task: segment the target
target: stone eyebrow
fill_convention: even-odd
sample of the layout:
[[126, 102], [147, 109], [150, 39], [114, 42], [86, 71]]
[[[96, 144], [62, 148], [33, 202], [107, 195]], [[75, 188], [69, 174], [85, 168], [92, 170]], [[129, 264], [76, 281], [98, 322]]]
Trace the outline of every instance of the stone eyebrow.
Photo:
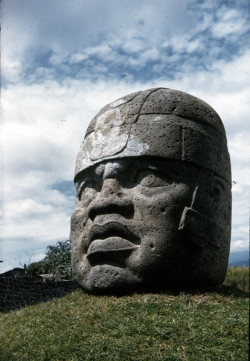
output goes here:
[[101, 177], [96, 174], [92, 172], [87, 172], [80, 175], [78, 179], [76, 179], [75, 183], [77, 195], [79, 195], [80, 192], [84, 185], [90, 180], [96, 180], [96, 181], [101, 178]]
[[92, 166], [87, 169], [79, 174], [78, 177], [75, 178], [75, 183], [78, 184], [80, 183], [87, 178], [99, 177], [102, 176], [103, 172], [104, 169], [103, 169], [98, 172], [97, 171], [101, 164], [99, 164]]

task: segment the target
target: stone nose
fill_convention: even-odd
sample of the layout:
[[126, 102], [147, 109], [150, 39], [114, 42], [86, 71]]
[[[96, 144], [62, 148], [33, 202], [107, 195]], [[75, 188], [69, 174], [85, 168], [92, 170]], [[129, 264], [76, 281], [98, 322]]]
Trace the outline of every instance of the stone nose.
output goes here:
[[104, 197], [119, 196], [121, 195], [119, 182], [115, 179], [105, 179], [103, 183], [101, 193], [101, 197]]
[[119, 214], [125, 216], [132, 215], [134, 211], [134, 206], [132, 200], [131, 200], [124, 196], [119, 184], [117, 180], [113, 179], [106, 179], [103, 184], [101, 192], [100, 191], [100, 196], [91, 203], [89, 211], [89, 219], [94, 220], [97, 215], [114, 214]]

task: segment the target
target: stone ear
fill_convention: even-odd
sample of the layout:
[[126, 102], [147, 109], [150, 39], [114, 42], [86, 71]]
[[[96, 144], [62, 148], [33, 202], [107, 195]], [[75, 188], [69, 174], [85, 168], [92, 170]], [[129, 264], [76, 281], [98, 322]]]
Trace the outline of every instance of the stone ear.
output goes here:
[[211, 195], [215, 204], [219, 203], [221, 201], [224, 191], [224, 186], [223, 182], [217, 177], [214, 177], [214, 180], [211, 189]]

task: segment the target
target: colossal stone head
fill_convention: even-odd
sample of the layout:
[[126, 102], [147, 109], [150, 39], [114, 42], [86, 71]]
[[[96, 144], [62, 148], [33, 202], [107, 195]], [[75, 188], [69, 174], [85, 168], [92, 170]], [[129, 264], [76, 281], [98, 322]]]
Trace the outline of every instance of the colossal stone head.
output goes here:
[[76, 162], [75, 179], [77, 199], [71, 222], [72, 264], [73, 273], [76, 280], [87, 292], [96, 293], [143, 291], [150, 291], [171, 288], [207, 286], [223, 282], [227, 268], [230, 243], [231, 219], [231, 178], [230, 161], [224, 127], [219, 116], [208, 104], [197, 98], [186, 93], [166, 88], [155, 88], [127, 95], [104, 107], [94, 118], [89, 125]]

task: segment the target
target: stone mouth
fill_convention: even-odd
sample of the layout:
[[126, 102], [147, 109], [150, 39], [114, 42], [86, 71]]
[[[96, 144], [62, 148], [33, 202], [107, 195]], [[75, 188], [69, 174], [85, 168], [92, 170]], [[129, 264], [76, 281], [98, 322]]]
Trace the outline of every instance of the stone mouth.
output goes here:
[[103, 240], [101, 239], [98, 239], [92, 242], [88, 249], [87, 253], [87, 257], [91, 256], [98, 253], [106, 253], [121, 252], [131, 251], [137, 248], [138, 246], [132, 243], [125, 239], [118, 237], [109, 237]]
[[87, 252], [87, 257], [96, 253], [105, 253], [125, 251], [130, 251], [138, 247], [140, 239], [126, 226], [118, 222], [109, 222], [103, 225], [94, 225], [91, 229], [89, 233], [89, 246]]

